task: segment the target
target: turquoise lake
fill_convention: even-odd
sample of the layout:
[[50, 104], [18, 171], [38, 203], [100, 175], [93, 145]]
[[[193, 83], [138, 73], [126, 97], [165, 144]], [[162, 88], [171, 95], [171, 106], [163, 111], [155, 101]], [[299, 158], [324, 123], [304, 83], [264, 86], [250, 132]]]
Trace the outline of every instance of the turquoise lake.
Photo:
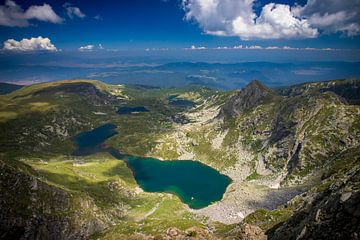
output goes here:
[[76, 148], [73, 155], [80, 155], [84, 156], [93, 154], [97, 152], [107, 152], [119, 159], [125, 160], [128, 167], [132, 170], [135, 180], [144, 191], [149, 192], [162, 192], [175, 194], [186, 204], [191, 208], [196, 209], [205, 207], [212, 203], [221, 199], [227, 187], [231, 182], [230, 178], [214, 169], [197, 161], [183, 160], [162, 161], [154, 158], [146, 158], [126, 155], [121, 153], [115, 149], [104, 145], [103, 142], [107, 139], [117, 134], [115, 125], [111, 124], [106, 124], [90, 131], [81, 133], [73, 138]]

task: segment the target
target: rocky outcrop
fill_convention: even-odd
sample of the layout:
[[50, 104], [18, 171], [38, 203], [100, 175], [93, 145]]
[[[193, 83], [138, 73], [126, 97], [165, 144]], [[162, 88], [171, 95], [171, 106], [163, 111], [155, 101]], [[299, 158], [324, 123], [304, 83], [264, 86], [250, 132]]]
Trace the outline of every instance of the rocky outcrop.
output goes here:
[[331, 190], [327, 190], [326, 192], [315, 195], [313, 199], [308, 198], [308, 202], [303, 206], [288, 220], [279, 227], [270, 235], [270, 239], [342, 239], [357, 239], [360, 234], [360, 205], [359, 201], [360, 197], [360, 192], [345, 192], [341, 193], [342, 189], [335, 189]]
[[246, 87], [236, 94], [229, 99], [221, 109], [220, 116], [229, 115], [233, 117], [237, 116], [242, 112], [256, 107], [264, 101], [276, 95], [274, 91], [261, 84], [258, 80], [252, 80]]
[[330, 169], [326, 169], [323, 178], [326, 177], [319, 186], [314, 187], [313, 189], [295, 198], [290, 204], [296, 204], [296, 202], [301, 202], [291, 217], [284, 222], [275, 226], [267, 232], [271, 240], [272, 239], [358, 239], [360, 235], [360, 193], [359, 189], [360, 179], [360, 167], [359, 148], [347, 151], [339, 157]]
[[242, 240], [267, 240], [267, 236], [265, 234], [262, 230], [262, 229], [255, 225], [246, 224], [242, 226], [241, 225], [239, 233], [237, 235], [237, 239]]

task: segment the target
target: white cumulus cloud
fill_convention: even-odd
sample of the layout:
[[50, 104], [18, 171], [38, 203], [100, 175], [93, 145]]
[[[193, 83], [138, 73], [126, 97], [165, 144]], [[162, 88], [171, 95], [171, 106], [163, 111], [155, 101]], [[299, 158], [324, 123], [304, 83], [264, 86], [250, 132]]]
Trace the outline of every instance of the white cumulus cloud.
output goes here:
[[245, 18], [242, 16], [238, 16], [232, 23], [232, 30], [234, 34], [239, 36], [245, 40], [256, 38], [261, 39], [269, 39], [292, 38], [313, 38], [318, 35], [318, 31], [310, 26], [307, 20], [294, 17], [289, 6], [288, 5], [271, 3], [264, 6], [261, 13], [259, 17], [254, 14], [249, 18]]
[[42, 5], [33, 5], [29, 7], [25, 12], [20, 5], [16, 4], [16, 2], [11, 0], [6, 0], [4, 5], [0, 5], [0, 25], [4, 26], [15, 27], [25, 27], [30, 25], [29, 20], [33, 20], [33, 19], [41, 21], [53, 23], [58, 24], [63, 22], [63, 19], [56, 14], [53, 10], [51, 6], [45, 3]]
[[86, 46], [81, 46], [78, 50], [83, 52], [88, 51], [92, 51], [96, 48], [95, 47], [94, 45], [84, 45]]
[[237, 36], [244, 40], [259, 39], [288, 39], [315, 38], [322, 32], [344, 32], [348, 35], [356, 35], [360, 33], [360, 29], [359, 25], [360, 19], [359, 14], [360, 4], [360, 0], [346, 0], [342, 1], [332, 0], [308, 0], [307, 4], [303, 6], [296, 5], [292, 6], [284, 4], [269, 3], [261, 7], [259, 15], [254, 10], [256, 0], [182, 0], [182, 5], [185, 12], [185, 20], [195, 20], [205, 33], [213, 35], [224, 36]]
[[297, 15], [307, 19], [311, 25], [316, 27], [322, 30], [326, 33], [342, 32], [349, 36], [352, 36], [360, 34], [360, 0], [308, 0], [306, 5], [302, 7], [297, 7], [294, 11]]
[[75, 17], [80, 18], [84, 18], [87, 16], [79, 9], [81, 8], [76, 7], [69, 3], [66, 3], [62, 6], [66, 9], [67, 15], [68, 15], [70, 19], [77, 18]]
[[3, 50], [10, 51], [57, 51], [57, 49], [51, 42], [49, 38], [44, 38], [40, 36], [38, 36], [40, 37], [27, 39], [25, 38], [20, 41], [17, 41], [13, 39], [9, 39], [4, 42]]
[[193, 45], [189, 48], [187, 48], [185, 49], [192, 50], [206, 50], [206, 47], [202, 46], [196, 47], [198, 46]]
[[97, 45], [90, 44], [79, 47], [78, 50], [82, 52], [88, 52], [97, 51], [101, 51], [105, 50], [105, 49], [101, 43], [100, 43]]

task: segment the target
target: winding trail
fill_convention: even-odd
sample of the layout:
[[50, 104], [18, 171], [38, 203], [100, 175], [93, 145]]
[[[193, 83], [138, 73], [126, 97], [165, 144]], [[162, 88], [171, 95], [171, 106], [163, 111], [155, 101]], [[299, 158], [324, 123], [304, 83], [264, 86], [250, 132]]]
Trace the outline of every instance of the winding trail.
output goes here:
[[160, 202], [156, 203], [156, 205], [148, 212], [138, 221], [140, 222], [145, 220], [157, 210], [163, 202], [163, 200]]

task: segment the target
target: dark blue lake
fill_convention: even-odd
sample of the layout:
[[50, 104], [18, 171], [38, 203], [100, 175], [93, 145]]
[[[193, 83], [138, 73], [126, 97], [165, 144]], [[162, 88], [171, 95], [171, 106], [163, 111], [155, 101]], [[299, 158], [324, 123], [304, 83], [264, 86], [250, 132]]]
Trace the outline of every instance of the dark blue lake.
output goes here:
[[118, 108], [120, 109], [116, 112], [121, 115], [136, 113], [144, 112], [148, 112], [150, 111], [146, 108], [142, 106], [137, 106], [139, 107], [124, 107]]
[[231, 182], [230, 178], [214, 169], [197, 161], [183, 160], [162, 161], [154, 158], [148, 158], [125, 155], [111, 147], [104, 146], [103, 142], [107, 139], [117, 134], [115, 125], [111, 124], [106, 124], [91, 131], [85, 132], [75, 136], [74, 141], [77, 148], [74, 152], [74, 155], [88, 155], [102, 151], [108, 152], [118, 159], [125, 160], [128, 166], [132, 171], [136, 181], [143, 190], [149, 192], [163, 192], [175, 194], [185, 203], [191, 208], [196, 209], [205, 207], [212, 203], [221, 199], [227, 187]]
[[116, 127], [116, 125], [112, 124], [109, 123], [101, 126], [90, 131], [80, 133], [73, 138], [73, 142], [75, 143], [76, 148], [74, 152], [71, 154], [79, 156], [84, 156], [96, 153], [102, 151], [106, 151], [102, 145], [103, 142], [107, 139], [117, 134]]
[[195, 103], [192, 101], [186, 99], [178, 98], [177, 99], [177, 95], [172, 95], [167, 98], [167, 99], [171, 105], [178, 107], [185, 108], [189, 108], [195, 106]]

